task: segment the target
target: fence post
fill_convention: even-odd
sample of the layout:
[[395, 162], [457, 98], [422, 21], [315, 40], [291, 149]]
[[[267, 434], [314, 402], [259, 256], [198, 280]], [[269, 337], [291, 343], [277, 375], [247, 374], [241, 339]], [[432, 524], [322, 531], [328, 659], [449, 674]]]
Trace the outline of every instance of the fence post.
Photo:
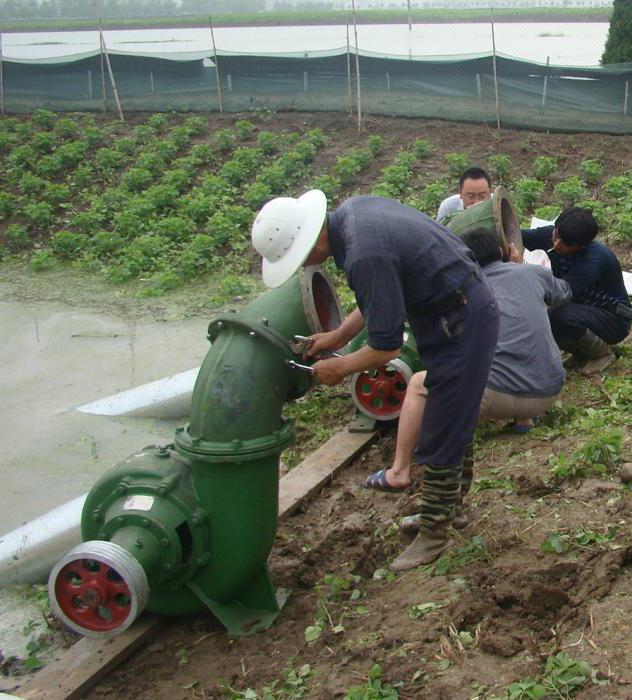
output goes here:
[[149, 75], [150, 79], [150, 87], [152, 95], [154, 92], [155, 94], [155, 84], [153, 71], [150, 71]]
[[232, 76], [231, 74], [227, 74], [227, 84], [228, 92], [231, 93], [232, 93], [233, 89], [232, 80]]
[[4, 69], [3, 60], [2, 33], [0, 30], [0, 114], [5, 115], [4, 94]]
[[625, 91], [624, 98], [623, 113], [625, 117], [627, 114], [628, 97], [629, 93], [629, 82], [625, 80]]
[[93, 85], [92, 70], [88, 68], [87, 72], [88, 90], [88, 94], [90, 98], [93, 98]]
[[[543, 111], [545, 107], [548, 83], [548, 72], [544, 77], [541, 108]], [[546, 64], [547, 69], [550, 63], [550, 56], [547, 56], [547, 60]]]
[[479, 101], [482, 101], [482, 88], [481, 77], [479, 73], [477, 73], [475, 77], [476, 81], [476, 86], [477, 94]]
[[304, 92], [307, 92], [308, 90], [308, 71], [304, 71], [303, 74], [303, 86]]
[[386, 80], [387, 90], [390, 91], [391, 89], [390, 77], [390, 73], [388, 72], [386, 72]]

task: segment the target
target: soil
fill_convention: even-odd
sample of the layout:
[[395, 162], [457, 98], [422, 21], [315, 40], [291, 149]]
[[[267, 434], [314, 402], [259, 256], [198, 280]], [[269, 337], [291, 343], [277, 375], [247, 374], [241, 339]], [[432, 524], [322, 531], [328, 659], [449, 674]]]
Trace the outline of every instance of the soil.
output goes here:
[[[396, 685], [400, 699], [465, 700], [501, 692], [511, 682], [539, 676], [545, 658], [560, 650], [590, 663], [606, 686], [590, 685], [573, 695], [577, 698], [632, 698], [632, 640], [627, 622], [632, 614], [630, 525], [632, 494], [615, 473], [551, 484], [549, 458], [555, 454], [570, 454], [581, 442], [582, 436], [565, 428], [569, 413], [562, 408], [533, 434], [514, 435], [503, 425], [488, 425], [479, 430], [476, 451], [476, 480], [467, 508], [470, 523], [463, 532], [454, 531], [455, 550], [463, 555], [441, 576], [430, 566], [392, 578], [383, 576], [386, 565], [407, 541], [398, 532], [397, 519], [417, 509], [419, 480], [403, 494], [389, 494], [361, 488], [367, 474], [390, 462], [393, 456], [394, 432], [385, 429], [379, 440], [298, 513], [281, 524], [269, 564], [274, 583], [290, 588], [293, 594], [271, 629], [260, 636], [230, 639], [209, 613], [173, 620], [156, 642], [142, 649], [89, 693], [89, 698], [239, 698], [249, 687], [263, 697], [265, 687], [277, 682], [277, 698], [342, 698], [350, 688], [365, 685], [372, 665], [381, 665], [383, 681]], [[471, 163], [485, 165], [494, 153], [510, 155], [516, 177], [530, 174], [535, 155], [556, 155], [559, 159], [558, 180], [577, 172], [581, 160], [599, 157], [605, 164], [604, 180], [626, 170], [632, 156], [632, 137], [597, 134], [567, 135], [504, 130], [500, 134], [485, 125], [367, 117], [360, 136], [354, 121], [341, 114], [290, 114], [209, 116], [209, 123], [218, 128], [245, 116], [286, 129], [322, 127], [329, 139], [309, 177], [327, 170], [341, 151], [366, 142], [366, 134], [382, 134], [386, 147], [346, 194], [369, 192], [382, 167], [390, 163], [398, 147], [426, 137], [436, 148], [432, 156], [421, 161], [412, 189], [438, 178], [445, 172], [445, 153], [466, 152]], [[113, 303], [143, 314], [208, 315], [210, 306], [203, 304], [205, 279], [163, 298], [138, 301], [133, 286], [113, 291], [76, 271], [64, 270], [37, 276], [17, 264], [0, 272], [3, 293], [18, 300], [53, 299], [109, 308]], [[602, 534], [615, 525], [619, 529], [615, 540], [572, 548], [568, 553], [545, 553], [540, 546], [553, 532], [589, 529]], [[563, 407], [609, 406], [600, 381], [571, 374], [562, 398]], [[319, 639], [308, 644], [304, 630], [315, 623], [319, 600], [325, 602], [329, 618]], [[321, 582], [325, 575], [361, 577], [347, 590], [332, 596]], [[283, 680], [283, 671], [307, 665], [314, 674], [290, 690]], [[608, 373], [623, 380], [632, 374], [629, 349]], [[412, 607], [431, 602], [437, 604], [428, 614], [416, 614]], [[628, 435], [623, 447], [623, 462], [632, 461]], [[617, 251], [628, 264], [632, 257], [622, 246]]]

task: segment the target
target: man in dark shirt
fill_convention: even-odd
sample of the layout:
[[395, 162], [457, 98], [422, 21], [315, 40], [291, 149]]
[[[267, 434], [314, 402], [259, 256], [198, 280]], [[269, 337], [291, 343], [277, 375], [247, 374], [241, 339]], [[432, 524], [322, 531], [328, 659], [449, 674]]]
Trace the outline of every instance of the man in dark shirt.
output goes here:
[[366, 325], [369, 344], [352, 353], [314, 363], [315, 378], [328, 385], [339, 384], [347, 375], [381, 366], [397, 356], [403, 342], [404, 322], [408, 320], [427, 370], [428, 405], [415, 458], [418, 463], [426, 465], [420, 508], [420, 530], [415, 540], [390, 566], [396, 570], [406, 570], [434, 560], [449, 546], [447, 532], [461, 488], [462, 461], [477, 421], [480, 401], [488, 376], [498, 334], [498, 314], [493, 295], [469, 249], [455, 235], [420, 212], [392, 200], [372, 196], [352, 197], [327, 217], [325, 196], [312, 190], [298, 199], [278, 198], [266, 204], [254, 221], [252, 233], [253, 245], [263, 257], [263, 276], [267, 286], [279, 286], [302, 265], [322, 264], [330, 255], [345, 274], [359, 305], [336, 330], [314, 335], [309, 354], [316, 357], [323, 351], [340, 349]]
[[554, 275], [568, 282], [572, 291], [572, 304], [550, 311], [551, 329], [560, 348], [576, 356], [581, 365], [582, 373], [589, 374], [600, 371], [609, 365], [614, 358], [609, 346], [621, 342], [630, 332], [630, 321], [615, 312], [618, 305], [629, 306], [628, 295], [625, 288], [620, 264], [613, 252], [603, 244], [594, 240], [598, 232], [598, 226], [590, 210], [578, 207], [571, 207], [561, 212], [554, 225], [528, 230], [522, 232], [524, 246], [529, 250], [544, 249], [548, 253]]

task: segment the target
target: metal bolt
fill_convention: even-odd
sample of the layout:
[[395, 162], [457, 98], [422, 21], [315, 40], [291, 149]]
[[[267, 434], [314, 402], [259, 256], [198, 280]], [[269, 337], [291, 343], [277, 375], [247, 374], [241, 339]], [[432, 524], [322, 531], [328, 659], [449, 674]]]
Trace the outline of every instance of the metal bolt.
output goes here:
[[127, 490], [127, 486], [123, 484], [119, 484], [115, 489], [115, 493], [120, 494], [124, 494]]
[[160, 543], [163, 548], [167, 548], [169, 545], [169, 541], [167, 538], [163, 538]]
[[263, 317], [260, 319], [260, 323], [267, 326], [269, 324], [269, 320], [265, 317]]
[[216, 323], [216, 327], [219, 331], [220, 330], [223, 328], [223, 324], [221, 321]]
[[191, 519], [192, 524], [195, 525], [199, 525], [201, 521], [200, 517], [197, 515], [193, 515]]
[[143, 518], [141, 521], [141, 525], [146, 528], [150, 526], [150, 520], [146, 518]]
[[248, 334], [250, 338], [254, 338], [253, 339], [257, 337], [257, 333], [254, 331], [250, 331]]
[[140, 538], [138, 539], [137, 539], [134, 546], [137, 548], [142, 549], [143, 547], [143, 542]]
[[157, 491], [159, 495], [164, 496], [167, 492], [168, 490], [166, 486], [164, 485], [162, 485], [158, 487]]

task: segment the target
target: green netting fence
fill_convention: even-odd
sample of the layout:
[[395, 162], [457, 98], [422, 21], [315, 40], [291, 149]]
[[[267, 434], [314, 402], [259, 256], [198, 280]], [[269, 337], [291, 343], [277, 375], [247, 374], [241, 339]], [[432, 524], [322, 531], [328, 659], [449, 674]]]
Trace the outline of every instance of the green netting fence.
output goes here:
[[[499, 116], [501, 126], [564, 131], [589, 131], [632, 134], [632, 64], [598, 67], [547, 66], [497, 54], [495, 62], [491, 54], [439, 58], [391, 56], [361, 51], [358, 55], [362, 114], [439, 118], [496, 125]], [[213, 61], [202, 55], [132, 55], [112, 52], [110, 59], [123, 111], [211, 111], [220, 109], [216, 80], [219, 71], [223, 110], [229, 112], [256, 110], [338, 111], [357, 110], [356, 54], [341, 50], [279, 55], [259, 55], [219, 52]], [[107, 69], [103, 78], [99, 52], [93, 52], [70, 60], [26, 61], [3, 60], [4, 106], [7, 113], [29, 112], [41, 107], [61, 111], [96, 111], [104, 109], [102, 89], [105, 82], [105, 102], [109, 111], [116, 110]]]

